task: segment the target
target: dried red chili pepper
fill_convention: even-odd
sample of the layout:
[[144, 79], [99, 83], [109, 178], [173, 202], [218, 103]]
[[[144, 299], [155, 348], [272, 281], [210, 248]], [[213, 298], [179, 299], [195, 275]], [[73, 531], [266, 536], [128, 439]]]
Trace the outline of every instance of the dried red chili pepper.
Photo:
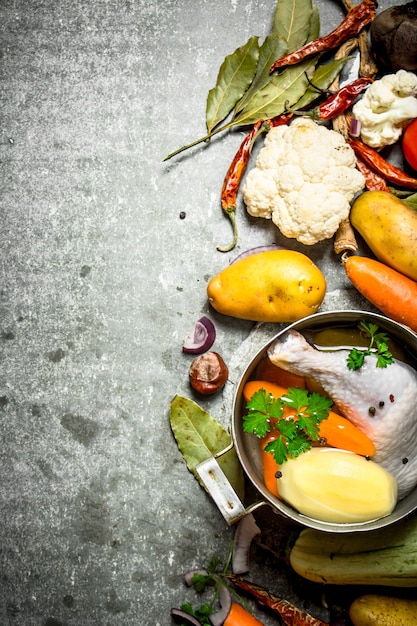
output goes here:
[[305, 112], [305, 115], [310, 116], [317, 120], [330, 120], [345, 112], [355, 100], [357, 96], [373, 82], [373, 78], [362, 77], [353, 81], [333, 94], [325, 101], [313, 109]]
[[257, 134], [261, 127], [263, 120], [261, 119], [256, 122], [250, 132], [245, 136], [228, 169], [223, 184], [221, 194], [221, 204], [222, 208], [231, 221], [233, 232], [233, 239], [231, 244], [225, 248], [217, 247], [218, 251], [227, 252], [233, 249], [237, 242], [238, 234], [236, 220], [236, 214], [237, 196], [242, 178], [248, 163], [252, 146]]
[[289, 113], [282, 114], [270, 119], [268, 119], [266, 123], [271, 127], [275, 127], [283, 125], [287, 125], [293, 117], [294, 113], [291, 112]]
[[310, 614], [297, 608], [291, 603], [275, 596], [266, 589], [252, 582], [237, 576], [231, 576], [232, 581], [235, 586], [255, 600], [259, 605], [267, 608], [278, 615], [286, 626], [328, 626], [328, 623], [314, 617]]
[[353, 7], [336, 29], [327, 35], [309, 42], [297, 50], [281, 57], [274, 62], [270, 68], [270, 72], [282, 67], [295, 64], [315, 54], [325, 51], [332, 50], [351, 38], [357, 36], [365, 26], [372, 22], [376, 12], [377, 3], [373, 0], [363, 0], [361, 3]]
[[410, 177], [401, 169], [388, 162], [375, 150], [361, 141], [360, 139], [353, 137], [349, 137], [347, 140], [355, 152], [356, 155], [369, 166], [372, 170], [380, 175], [393, 184], [410, 189], [417, 189], [417, 179]]
[[385, 178], [373, 170], [356, 154], [356, 164], [357, 168], [363, 175], [365, 179], [365, 185], [368, 190], [376, 191], [374, 190], [390, 192], [387, 184]]

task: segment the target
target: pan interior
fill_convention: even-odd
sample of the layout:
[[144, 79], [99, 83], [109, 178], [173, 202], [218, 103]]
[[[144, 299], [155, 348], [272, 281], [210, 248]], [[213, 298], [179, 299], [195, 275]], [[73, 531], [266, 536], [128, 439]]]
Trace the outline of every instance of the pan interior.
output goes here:
[[310, 331], [314, 332], [332, 326], [357, 325], [361, 320], [366, 319], [375, 323], [410, 354], [411, 359], [417, 359], [417, 335], [406, 327], [380, 315], [363, 311], [337, 311], [333, 312], [319, 313], [290, 325], [276, 335], [258, 351], [244, 371], [238, 385], [234, 397], [233, 406], [232, 434], [238, 456], [246, 475], [261, 495], [263, 500], [270, 505], [274, 512], [281, 514], [304, 526], [331, 532], [354, 532], [372, 530], [387, 526], [400, 520], [417, 509], [417, 488], [399, 502], [391, 515], [366, 522], [341, 524], [329, 523], [307, 517], [299, 513], [286, 503], [272, 495], [266, 488], [263, 482], [261, 457], [259, 441], [256, 436], [245, 433], [242, 426], [242, 415], [245, 409], [245, 402], [243, 398], [243, 389], [246, 383], [252, 378], [257, 367], [265, 356], [270, 345], [279, 337], [291, 329], [295, 329], [308, 335]]

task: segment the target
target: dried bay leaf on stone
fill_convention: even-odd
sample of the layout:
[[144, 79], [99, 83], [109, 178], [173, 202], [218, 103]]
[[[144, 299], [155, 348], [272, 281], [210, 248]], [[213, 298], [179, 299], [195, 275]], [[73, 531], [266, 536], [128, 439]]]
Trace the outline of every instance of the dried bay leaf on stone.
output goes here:
[[231, 54], [225, 57], [219, 71], [215, 87], [209, 91], [207, 98], [206, 109], [206, 123], [209, 135], [215, 127], [228, 116], [236, 104], [241, 98], [251, 83], [255, 75], [259, 56], [259, 38], [255, 36], [250, 38], [246, 44], [238, 48]]
[[299, 48], [312, 38], [312, 27], [317, 28], [317, 23], [318, 11], [314, 9], [311, 0], [278, 0], [274, 15], [271, 33], [278, 35], [287, 42], [289, 53]]
[[234, 112], [234, 118], [246, 106], [257, 91], [262, 88], [271, 80], [270, 71], [270, 67], [275, 60], [289, 52], [287, 44], [283, 38], [274, 34], [270, 34], [265, 39], [259, 50], [259, 57], [257, 67], [256, 74], [251, 84], [241, 99], [236, 105]]
[[[170, 403], [170, 425], [180, 451], [189, 470], [203, 487], [205, 487], [196, 470], [198, 464], [227, 448], [231, 442], [231, 435], [222, 425], [194, 401], [177, 394]], [[238, 459], [235, 448], [232, 449], [217, 459], [221, 468], [239, 497], [243, 500], [244, 494], [244, 481], [243, 472]]]
[[255, 77], [249, 88], [235, 108], [234, 117], [245, 108], [256, 91], [264, 87], [270, 81], [270, 67], [276, 59], [300, 47], [309, 41], [318, 37], [320, 29], [320, 14], [317, 6], [313, 6], [311, 0], [291, 0], [284, 2], [278, 0], [271, 33], [265, 39], [260, 48], [258, 64]]
[[333, 60], [326, 64], [319, 65], [310, 79], [310, 84], [307, 89], [294, 108], [295, 110], [299, 110], [305, 107], [322, 95], [319, 90], [327, 90], [341, 71], [344, 65], [352, 57], [344, 57], [344, 58]]
[[256, 92], [253, 97], [233, 122], [234, 125], [241, 126], [252, 124], [261, 119], [269, 119], [281, 114], [296, 103], [306, 91], [309, 85], [307, 76], [315, 66], [316, 58], [308, 59], [301, 63], [287, 68], [280, 73], [271, 75], [270, 81], [261, 89]]

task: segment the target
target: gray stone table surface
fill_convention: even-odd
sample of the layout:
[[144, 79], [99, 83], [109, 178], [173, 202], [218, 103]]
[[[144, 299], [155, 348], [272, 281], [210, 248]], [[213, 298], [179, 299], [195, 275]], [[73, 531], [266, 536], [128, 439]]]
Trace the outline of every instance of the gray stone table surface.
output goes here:
[[[182, 354], [182, 341], [200, 315], [209, 314], [217, 326], [216, 350], [231, 364], [254, 324], [227, 318], [210, 311], [205, 293], [208, 280], [240, 252], [255, 245], [282, 241], [272, 224], [248, 219], [239, 206], [240, 240], [234, 253], [221, 254], [215, 245], [228, 243], [232, 231], [219, 206], [219, 193], [225, 172], [243, 134], [234, 131], [164, 163], [167, 153], [205, 134], [205, 99], [224, 57], [253, 35], [267, 35], [275, 2], [262, 0], [4, 0], [0, 3], [1, 67], [1, 226], [0, 231], [1, 279], [0, 340], [1, 344], [0, 623], [5, 626], [157, 626], [171, 624], [170, 607], [199, 600], [183, 583], [183, 571], [207, 564], [213, 553], [225, 559], [234, 533], [187, 469], [178, 450], [169, 425], [169, 402], [177, 393], [191, 397], [188, 381], [190, 358]], [[326, 274], [328, 289], [323, 309], [368, 307], [349, 286], [329, 241], [307, 251]], [[304, 597], [297, 580], [287, 580], [284, 565], [261, 551], [254, 557], [254, 575], [288, 597]], [[232, 372], [224, 394], [203, 401], [203, 407], [226, 426], [230, 423], [230, 398], [235, 380]], [[320, 0], [323, 33], [334, 27], [344, 14], [337, 1]], [[277, 623], [268, 616], [263, 616], [265, 624]]]

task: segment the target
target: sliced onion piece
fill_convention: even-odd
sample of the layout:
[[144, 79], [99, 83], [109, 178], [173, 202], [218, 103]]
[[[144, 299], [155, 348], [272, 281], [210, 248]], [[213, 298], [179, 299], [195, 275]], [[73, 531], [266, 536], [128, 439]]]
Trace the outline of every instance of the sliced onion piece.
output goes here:
[[261, 531], [256, 522], [252, 513], [247, 513], [239, 522], [236, 528], [232, 556], [232, 572], [237, 575], [246, 574], [249, 570], [249, 554], [251, 545], [255, 536], [259, 535]]
[[358, 119], [352, 118], [350, 123], [350, 127], [349, 132], [352, 137], [360, 137], [361, 131], [361, 123]]
[[271, 251], [278, 250], [282, 250], [287, 249], [276, 244], [270, 244], [266, 245], [263, 245], [252, 248], [245, 251], [240, 254], [229, 263], [232, 264], [254, 254]]
[[221, 607], [217, 612], [210, 614], [210, 620], [213, 626], [222, 626], [226, 619], [231, 609], [232, 603], [232, 598], [229, 589], [222, 584], [219, 589], [219, 597], [218, 595], [220, 606]]
[[171, 608], [171, 615], [177, 623], [185, 624], [187, 626], [202, 626], [201, 622], [196, 618], [185, 611], [181, 609], [175, 608]]
[[192, 584], [192, 580], [195, 574], [198, 574], [202, 576], [208, 576], [208, 571], [205, 569], [195, 569], [185, 572], [184, 577], [185, 584], [190, 587], [193, 583]]
[[192, 331], [185, 339], [182, 349], [184, 353], [195, 354], [201, 354], [210, 349], [214, 342], [216, 337], [216, 331], [213, 323], [208, 317], [202, 316], [196, 323]]

